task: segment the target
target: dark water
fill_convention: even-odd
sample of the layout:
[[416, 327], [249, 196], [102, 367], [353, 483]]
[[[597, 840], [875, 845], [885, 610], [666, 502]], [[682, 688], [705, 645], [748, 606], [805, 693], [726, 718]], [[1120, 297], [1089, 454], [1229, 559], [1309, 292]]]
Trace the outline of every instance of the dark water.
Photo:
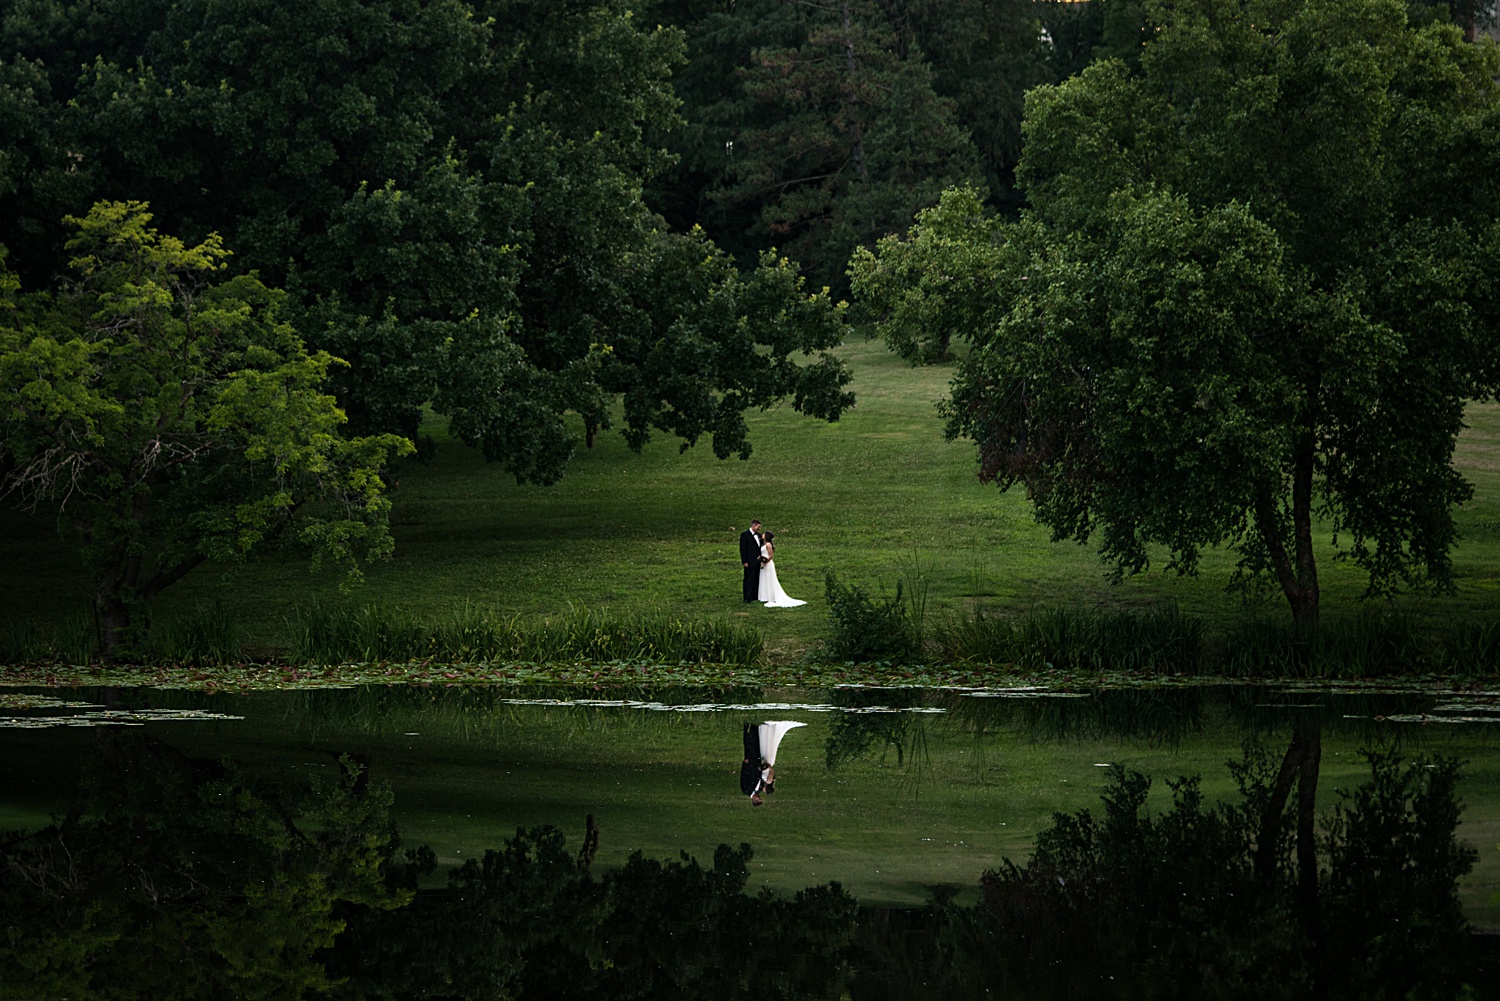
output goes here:
[[[1225, 763], [1240, 756], [1247, 740], [1281, 754], [1298, 713], [1317, 717], [1325, 735], [1319, 806], [1325, 809], [1369, 773], [1360, 751], [1395, 748], [1454, 756], [1464, 760], [1462, 838], [1481, 852], [1463, 899], [1475, 919], [1500, 925], [1500, 909], [1489, 899], [1500, 887], [1500, 696], [1278, 689], [1246, 686], [1163, 689], [948, 691], [916, 689], [594, 691], [484, 688], [386, 688], [311, 690], [235, 695], [140, 689], [39, 692], [37, 707], [1, 709], [0, 827], [39, 826], [74, 807], [82, 775], [108, 761], [122, 740], [146, 740], [193, 759], [231, 758], [246, 768], [288, 781], [335, 769], [337, 754], [352, 753], [394, 791], [394, 813], [407, 842], [429, 844], [445, 866], [478, 856], [518, 828], [550, 824], [577, 838], [589, 813], [597, 818], [604, 861], [622, 861], [631, 850], [670, 856], [683, 849], [708, 858], [719, 842], [751, 841], [757, 853], [755, 882], [786, 890], [836, 878], [865, 901], [900, 904], [926, 902], [932, 886], [973, 887], [983, 869], [1029, 855], [1030, 840], [1055, 811], [1095, 806], [1113, 764], [1155, 776], [1157, 798], [1165, 800], [1165, 779], [1198, 773], [1210, 795], [1229, 796], [1234, 787]], [[754, 811], [737, 791], [741, 723], [770, 718], [804, 721], [783, 743], [776, 796]]]
[[[1320, 825], [1371, 775], [1370, 754], [1399, 754], [1409, 769], [1458, 758], [1459, 840], [1478, 854], [1458, 890], [1465, 915], [1477, 925], [1500, 925], [1500, 694], [1240, 686], [1114, 690], [706, 689], [599, 691], [496, 688], [389, 688], [307, 690], [237, 695], [134, 689], [0, 692], [0, 828], [35, 831], [56, 821], [118, 823], [182, 844], [201, 836], [196, 858], [209, 859], [229, 835], [192, 828], [190, 813], [217, 809], [210, 797], [254, 787], [264, 804], [308, 802], [308, 790], [331, 789], [345, 771], [358, 776], [359, 799], [379, 789], [405, 849], [423, 853], [402, 875], [419, 894], [440, 893], [454, 868], [500, 848], [520, 830], [553, 829], [557, 844], [529, 841], [528, 859], [551, 853], [575, 866], [593, 831], [592, 872], [630, 879], [632, 853], [712, 872], [743, 865], [745, 890], [770, 889], [786, 902], [800, 889], [837, 881], [850, 907], [974, 906], [981, 898], [981, 873], [1026, 862], [1057, 811], [1103, 813], [1100, 797], [1125, 769], [1151, 777], [1145, 812], [1160, 815], [1172, 808], [1170, 780], [1193, 774], [1208, 806], [1241, 802], [1230, 764], [1258, 756], [1274, 768], [1299, 732], [1316, 732], [1321, 752], [1315, 794]], [[781, 743], [775, 794], [756, 810], [738, 790], [741, 726], [769, 718], [804, 722]], [[334, 830], [338, 824], [306, 806], [266, 808], [292, 831]], [[749, 856], [715, 859], [719, 844], [752, 846]], [[163, 812], [190, 825], [183, 834], [156, 815]]]

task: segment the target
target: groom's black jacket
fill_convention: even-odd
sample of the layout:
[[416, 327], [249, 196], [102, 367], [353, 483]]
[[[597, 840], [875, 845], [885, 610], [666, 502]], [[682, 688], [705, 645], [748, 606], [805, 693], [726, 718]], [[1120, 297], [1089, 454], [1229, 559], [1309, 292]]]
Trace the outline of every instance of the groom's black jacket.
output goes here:
[[752, 531], [748, 529], [741, 534], [739, 544], [742, 564], [747, 564], [752, 567], [758, 567], [760, 552], [760, 542]]
[[758, 726], [746, 723], [742, 732], [743, 746], [743, 755], [740, 773], [740, 787], [742, 794], [749, 796], [755, 792], [759, 783], [760, 773], [760, 756]]
[[759, 540], [751, 530], [747, 529], [740, 537], [740, 555], [744, 565], [743, 586], [743, 598], [746, 603], [757, 601], [758, 589], [760, 546]]

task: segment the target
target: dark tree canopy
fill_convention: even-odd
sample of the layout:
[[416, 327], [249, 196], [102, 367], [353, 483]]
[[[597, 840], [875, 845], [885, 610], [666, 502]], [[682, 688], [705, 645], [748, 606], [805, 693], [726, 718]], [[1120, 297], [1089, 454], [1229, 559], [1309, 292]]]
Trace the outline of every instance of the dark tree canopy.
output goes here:
[[1450, 511], [1471, 493], [1450, 462], [1466, 401], [1490, 395], [1499, 383], [1495, 286], [1500, 275], [1497, 55], [1446, 24], [1409, 27], [1405, 6], [1386, 0], [1204, 2], [1146, 5], [1154, 36], [1141, 50], [1138, 71], [1120, 61], [1096, 62], [1076, 78], [1029, 94], [1019, 175], [1033, 209], [1015, 225], [987, 222], [969, 197], [954, 193], [905, 241], [891, 241], [853, 265], [874, 306], [919, 353], [944, 331], [964, 329], [975, 350], [962, 365], [948, 410], [949, 431], [979, 444], [982, 476], [1007, 486], [1020, 481], [1057, 538], [1101, 539], [1101, 553], [1121, 573], [1145, 569], [1151, 545], [1166, 546], [1169, 566], [1191, 573], [1203, 548], [1229, 543], [1239, 550], [1241, 571], [1276, 581], [1299, 622], [1317, 620], [1319, 587], [1313, 550], [1316, 518], [1369, 576], [1371, 593], [1448, 584], [1455, 531]]
[[844, 263], [853, 249], [909, 225], [916, 211], [933, 203], [943, 188], [957, 183], [986, 187], [1001, 206], [1013, 207], [1013, 169], [1019, 149], [1022, 93], [1049, 77], [1040, 25], [1031, 0], [875, 3], [862, 0], [824, 4], [787, 0], [750, 0], [733, 4], [664, 4], [662, 9], [687, 31], [689, 61], [675, 81], [688, 125], [670, 139], [682, 161], [650, 186], [650, 197], [671, 219], [700, 223], [720, 242], [745, 260], [774, 245], [799, 261], [814, 284], [844, 288]]
[[279, 314], [284, 295], [250, 274], [227, 274], [228, 253], [215, 234], [194, 248], [156, 230], [143, 204], [105, 202], [72, 223], [73, 280], [56, 292], [15, 296], [16, 280], [0, 268], [0, 494], [53, 513], [65, 537], [78, 548], [93, 581], [96, 620], [107, 659], [142, 635], [154, 597], [208, 559], [232, 562], [274, 544], [301, 543], [316, 555], [348, 564], [391, 552], [382, 466], [413, 446], [396, 435], [345, 437], [345, 417], [324, 389], [330, 370], [344, 363], [324, 352], [310, 352]]
[[0, 238], [27, 287], [44, 287], [66, 262], [56, 220], [102, 197], [149, 200], [163, 226], [192, 242], [218, 231], [238, 262], [289, 293], [285, 316], [312, 345], [349, 361], [333, 381], [354, 430], [417, 436], [424, 406], [450, 418], [456, 434], [527, 481], [552, 482], [561, 475], [575, 444], [566, 415], [579, 414], [592, 434], [628, 387], [626, 418], [633, 445], [660, 429], [692, 442], [709, 433], [719, 454], [748, 454], [742, 409], [791, 395], [799, 409], [832, 419], [850, 402], [840, 368], [825, 352], [843, 332], [835, 304], [801, 291], [791, 265], [774, 258], [738, 274], [700, 234], [668, 232], [642, 201], [642, 186], [671, 160], [659, 138], [679, 123], [670, 74], [683, 58], [681, 32], [642, 23], [618, 0], [560, 6], [528, 0], [322, 0], [296, 5], [260, 0], [213, 3], [15, 0], [0, 5], [0, 122]]

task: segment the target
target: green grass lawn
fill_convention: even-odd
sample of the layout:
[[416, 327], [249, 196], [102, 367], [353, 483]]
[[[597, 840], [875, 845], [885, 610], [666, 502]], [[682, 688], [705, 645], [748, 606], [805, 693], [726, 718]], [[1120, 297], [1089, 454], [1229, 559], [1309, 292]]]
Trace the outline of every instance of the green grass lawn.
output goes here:
[[[787, 406], [749, 415], [754, 453], [748, 461], [715, 459], [706, 441], [680, 454], [676, 440], [658, 439], [637, 456], [612, 432], [578, 455], [561, 484], [548, 488], [520, 485], [476, 452], [448, 439], [440, 421], [428, 427], [442, 446], [434, 463], [400, 465], [394, 499], [395, 558], [372, 569], [350, 599], [437, 616], [467, 601], [504, 611], [553, 612], [569, 608], [664, 609], [690, 616], [745, 617], [764, 631], [773, 660], [794, 660], [826, 632], [823, 568], [836, 568], [845, 578], [887, 589], [918, 567], [929, 582], [930, 612], [941, 615], [976, 601], [1014, 612], [1055, 604], [1130, 607], [1168, 600], [1221, 626], [1246, 614], [1243, 599], [1224, 592], [1235, 558], [1223, 550], [1206, 554], [1199, 577], [1186, 579], [1154, 571], [1112, 586], [1091, 547], [1050, 541], [1019, 489], [1003, 494], [976, 481], [973, 443], [944, 441], [934, 403], [945, 395], [951, 367], [911, 368], [877, 342], [856, 342], [841, 349], [855, 376], [858, 408], [833, 425], [801, 417]], [[1456, 463], [1475, 484], [1477, 497], [1457, 515], [1463, 538], [1455, 554], [1458, 590], [1452, 596], [1400, 598], [1396, 607], [1442, 622], [1496, 610], [1500, 589], [1500, 406], [1472, 405]], [[311, 573], [305, 562], [286, 556], [234, 567], [204, 566], [161, 598], [164, 617], [218, 601], [235, 610], [252, 645], [284, 644], [284, 621], [311, 598], [339, 601], [335, 572]], [[56, 541], [50, 520], [7, 512], [0, 534], [0, 616], [57, 622], [84, 615], [88, 588], [75, 558]], [[779, 576], [787, 592], [810, 602], [800, 609], [774, 610], [741, 604], [736, 535], [756, 515], [777, 533]], [[1327, 617], [1355, 613], [1364, 578], [1326, 546], [1319, 555]], [[1285, 605], [1273, 594], [1254, 607], [1264, 614], [1282, 617]]]

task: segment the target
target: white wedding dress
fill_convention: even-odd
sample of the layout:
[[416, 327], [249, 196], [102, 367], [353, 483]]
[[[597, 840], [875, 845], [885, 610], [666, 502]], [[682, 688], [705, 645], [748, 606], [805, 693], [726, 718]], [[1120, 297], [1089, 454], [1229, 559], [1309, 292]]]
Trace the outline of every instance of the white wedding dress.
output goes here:
[[785, 733], [794, 728], [805, 726], [805, 723], [790, 721], [770, 721], [760, 724], [757, 729], [760, 748], [760, 755], [766, 764], [774, 766], [780, 742]]
[[[797, 607], [807, 603], [803, 600], [791, 598], [780, 586], [773, 559], [760, 569], [757, 600], [764, 603], [766, 607]], [[761, 554], [764, 558], [767, 554], [767, 547], [761, 546]]]

